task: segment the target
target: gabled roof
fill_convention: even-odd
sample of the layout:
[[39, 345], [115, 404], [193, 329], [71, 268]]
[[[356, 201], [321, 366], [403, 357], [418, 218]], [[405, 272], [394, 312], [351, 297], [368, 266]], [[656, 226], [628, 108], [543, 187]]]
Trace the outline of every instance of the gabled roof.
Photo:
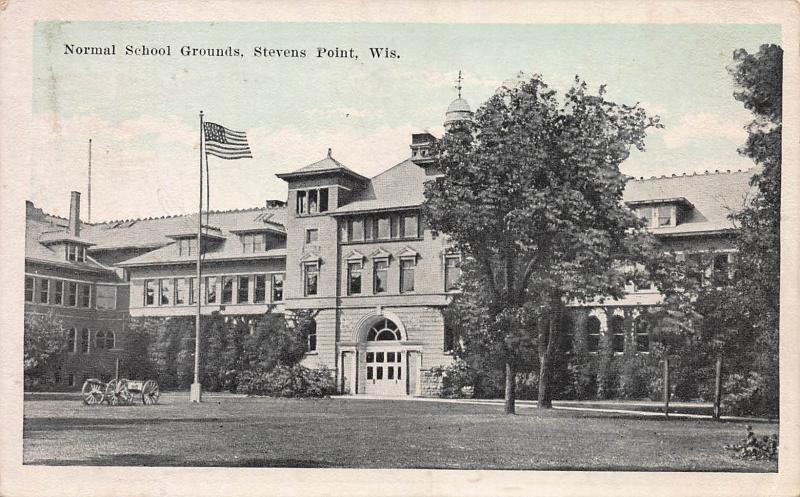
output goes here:
[[328, 149], [328, 155], [323, 159], [303, 167], [293, 172], [276, 174], [277, 177], [284, 180], [327, 174], [344, 174], [363, 181], [369, 179], [355, 172], [332, 157], [331, 149]]
[[360, 212], [388, 210], [417, 207], [425, 201], [424, 194], [424, 183], [434, 178], [427, 176], [423, 168], [413, 163], [409, 158], [372, 178], [365, 189], [359, 192], [353, 201], [336, 209], [333, 214], [336, 215]]
[[623, 200], [630, 205], [658, 199], [668, 199], [683, 198], [695, 208], [688, 210], [688, 216], [677, 226], [650, 229], [654, 235], [673, 236], [721, 232], [735, 228], [733, 222], [728, 218], [730, 214], [741, 210], [749, 200], [752, 193], [749, 181], [755, 172], [755, 168], [743, 171], [690, 174], [633, 179], [626, 184]]
[[40, 215], [28, 209], [26, 218], [25, 257], [26, 261], [40, 263], [80, 272], [99, 273], [111, 280], [116, 280], [117, 276], [114, 272], [88, 258], [85, 262], [71, 261], [66, 260], [66, 254], [63, 247], [40, 242], [41, 237], [46, 234], [46, 238], [74, 238], [66, 230], [62, 229], [61, 223], [55, 222], [47, 215]]

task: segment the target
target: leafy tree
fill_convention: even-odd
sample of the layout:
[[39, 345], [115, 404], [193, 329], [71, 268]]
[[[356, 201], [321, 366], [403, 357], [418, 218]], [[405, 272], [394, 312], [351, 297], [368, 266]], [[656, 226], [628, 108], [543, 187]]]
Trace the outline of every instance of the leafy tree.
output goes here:
[[441, 176], [426, 184], [424, 212], [434, 232], [446, 233], [466, 258], [463, 289], [483, 316], [472, 329], [487, 349], [504, 363], [506, 372], [505, 413], [514, 413], [516, 370], [536, 350], [539, 362], [539, 407], [551, 407], [550, 371], [560, 340], [560, 321], [566, 301], [588, 301], [600, 296], [618, 297], [623, 295], [625, 281], [639, 275], [636, 264], [646, 264], [655, 243], [644, 229], [643, 224], [621, 201], [626, 178], [619, 172], [619, 164], [628, 157], [631, 146], [643, 151], [647, 127], [661, 127], [657, 117], [648, 117], [640, 106], [619, 105], [606, 99], [604, 86], [595, 96], [588, 91], [586, 83], [577, 78], [561, 103], [538, 75], [514, 88], [503, 87], [476, 111], [474, 120], [448, 130], [436, 149]]
[[36, 381], [42, 381], [59, 368], [64, 358], [68, 343], [66, 332], [61, 321], [52, 310], [46, 313], [26, 313], [24, 317], [24, 373], [26, 377]]

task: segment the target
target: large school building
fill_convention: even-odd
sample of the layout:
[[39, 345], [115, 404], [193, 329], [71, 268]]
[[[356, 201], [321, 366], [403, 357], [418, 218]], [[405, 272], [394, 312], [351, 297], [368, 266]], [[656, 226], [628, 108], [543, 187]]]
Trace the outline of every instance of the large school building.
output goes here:
[[[431, 370], [454, 360], [443, 314], [460, 275], [460, 255], [449, 247], [445, 236], [434, 236], [421, 215], [424, 183], [437, 173], [427, 150], [434, 138], [428, 132], [411, 135], [410, 157], [373, 178], [363, 177], [335, 159], [329, 149], [319, 161], [277, 177], [288, 183], [287, 201], [267, 200], [264, 205], [248, 209], [211, 212], [204, 220], [201, 248], [197, 246], [197, 214], [93, 223], [80, 222], [80, 193], [72, 192], [69, 220], [52, 216], [27, 203], [25, 282], [25, 313], [57, 312], [68, 330], [70, 358], [55, 380], [65, 385], [80, 385], [84, 378], [107, 374], [123, 333], [126, 316], [193, 316], [199, 294], [204, 315], [215, 312], [246, 320], [268, 311], [287, 312], [298, 309], [317, 310], [316, 325], [308, 339], [305, 366], [325, 365], [335, 371], [337, 387], [342, 393], [411, 396], [435, 395], [439, 383]], [[671, 249], [687, 257], [709, 261], [708, 273], [726, 271], [732, 256], [730, 212], [744, 206], [752, 171], [718, 172], [629, 180], [623, 200], [649, 222], [649, 229]], [[571, 336], [580, 338], [588, 353], [647, 354], [650, 347], [649, 331], [637, 320], [645, 308], [659, 303], [660, 296], [654, 288], [631, 288], [623, 300], [571, 309]], [[444, 118], [446, 128], [472, 116], [468, 103], [460, 98], [451, 103]], [[198, 283], [195, 276], [198, 249], [204, 250], [203, 277]]]

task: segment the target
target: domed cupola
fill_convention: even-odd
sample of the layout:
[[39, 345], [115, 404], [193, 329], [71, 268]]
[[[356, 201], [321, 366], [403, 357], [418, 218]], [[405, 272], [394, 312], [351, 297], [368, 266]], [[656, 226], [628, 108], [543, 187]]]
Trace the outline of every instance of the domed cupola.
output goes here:
[[461, 74], [460, 70], [455, 88], [458, 90], [458, 98], [452, 101], [448, 107], [445, 116], [444, 126], [447, 131], [449, 131], [455, 126], [461, 123], [472, 121], [473, 113], [467, 101], [461, 97], [461, 93], [462, 87], [461, 83], [463, 80]]

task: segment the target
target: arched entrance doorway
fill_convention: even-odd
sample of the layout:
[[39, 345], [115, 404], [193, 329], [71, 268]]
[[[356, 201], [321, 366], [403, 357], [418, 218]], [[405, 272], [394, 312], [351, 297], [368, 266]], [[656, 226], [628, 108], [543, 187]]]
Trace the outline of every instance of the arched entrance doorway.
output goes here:
[[365, 336], [365, 355], [363, 375], [366, 394], [392, 396], [402, 396], [407, 394], [406, 381], [407, 370], [405, 366], [407, 362], [402, 346], [403, 335], [399, 326], [391, 319], [383, 317], [374, 322], [369, 328]]

